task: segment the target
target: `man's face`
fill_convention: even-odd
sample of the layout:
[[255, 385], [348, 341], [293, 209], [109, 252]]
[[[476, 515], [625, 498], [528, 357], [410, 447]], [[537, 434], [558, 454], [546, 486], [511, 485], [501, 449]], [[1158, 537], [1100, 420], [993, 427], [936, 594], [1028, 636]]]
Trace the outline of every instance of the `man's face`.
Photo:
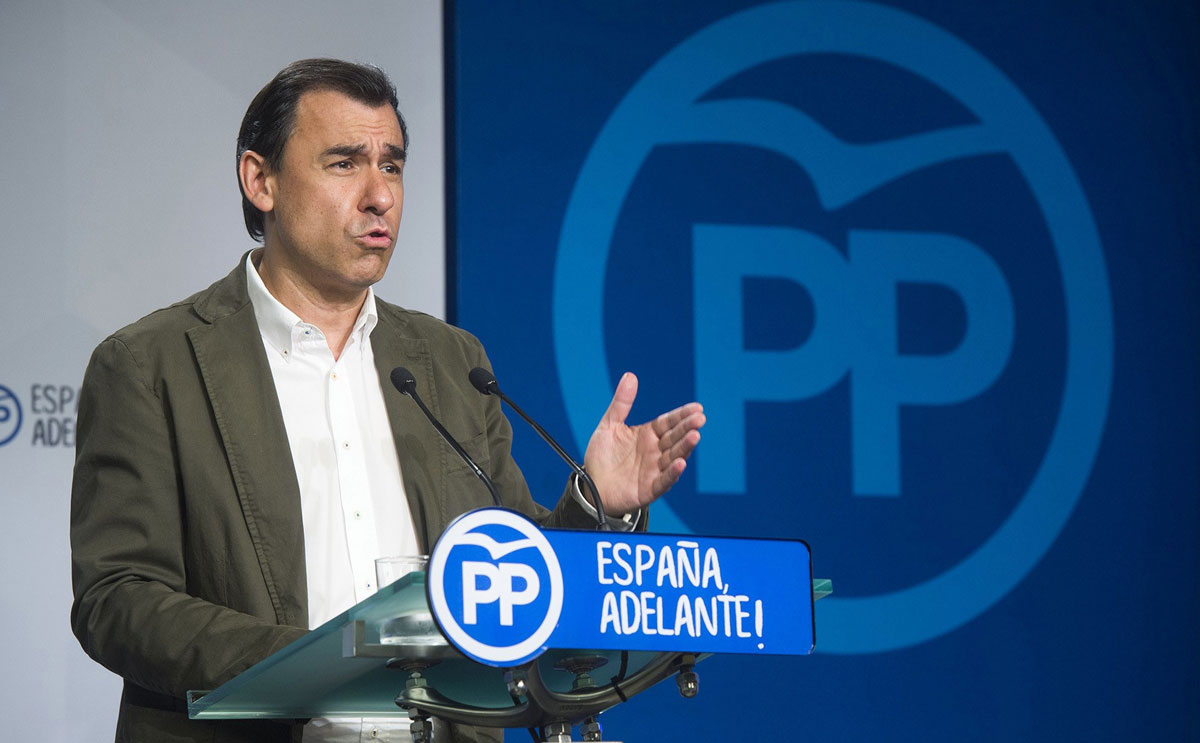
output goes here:
[[312, 91], [300, 96], [294, 129], [285, 146], [280, 167], [266, 177], [274, 200], [267, 221], [266, 247], [275, 262], [300, 281], [330, 298], [356, 295], [383, 277], [394, 247], [403, 205], [404, 138], [395, 113], [389, 106], [370, 106], [333, 91]]

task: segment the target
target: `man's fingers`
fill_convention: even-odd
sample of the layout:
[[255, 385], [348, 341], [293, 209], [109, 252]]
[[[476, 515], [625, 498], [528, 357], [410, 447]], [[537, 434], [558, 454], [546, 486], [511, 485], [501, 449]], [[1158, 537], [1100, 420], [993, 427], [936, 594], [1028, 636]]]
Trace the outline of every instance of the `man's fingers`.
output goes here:
[[656, 498], [662, 495], [670, 489], [678, 480], [686, 468], [686, 461], [682, 459], [675, 459], [665, 468], [653, 482], [652, 487], [653, 496]]
[[652, 430], [660, 437], [664, 436], [674, 427], [698, 413], [702, 414], [703, 408], [699, 402], [691, 402], [662, 414], [650, 422]]
[[687, 459], [699, 443], [701, 436], [700, 432], [694, 429], [687, 432], [671, 446], [664, 450], [658, 460], [659, 469], [666, 469], [676, 460], [682, 461]]
[[659, 442], [659, 449], [664, 452], [670, 449], [690, 432], [700, 429], [706, 423], [706, 418], [703, 412], [694, 412], [660, 435]]
[[602, 419], [602, 423], [621, 424], [625, 421], [632, 407], [637, 394], [638, 384], [637, 376], [630, 372], [625, 372], [621, 378], [614, 393], [613, 397]]

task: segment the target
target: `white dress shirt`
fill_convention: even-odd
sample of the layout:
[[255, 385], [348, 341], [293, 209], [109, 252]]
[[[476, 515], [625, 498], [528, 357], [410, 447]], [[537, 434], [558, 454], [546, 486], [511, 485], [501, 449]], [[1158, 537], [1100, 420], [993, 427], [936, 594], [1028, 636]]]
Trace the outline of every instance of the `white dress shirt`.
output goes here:
[[[316, 628], [377, 591], [374, 560], [379, 557], [420, 554], [407, 499], [369, 337], [378, 320], [374, 295], [370, 289], [341, 355], [335, 360], [322, 331], [302, 320], [270, 294], [253, 264], [254, 252], [246, 260], [248, 290], [278, 395], [299, 486], [303, 522], [310, 630]], [[407, 718], [388, 720], [313, 720], [304, 730], [304, 741], [409, 741]]]

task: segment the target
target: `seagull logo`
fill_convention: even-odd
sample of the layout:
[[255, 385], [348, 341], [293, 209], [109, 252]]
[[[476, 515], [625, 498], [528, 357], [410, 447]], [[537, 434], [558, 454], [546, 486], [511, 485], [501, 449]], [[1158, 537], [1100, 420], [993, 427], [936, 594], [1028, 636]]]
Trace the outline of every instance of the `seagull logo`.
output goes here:
[[518, 539], [509, 542], [501, 543], [478, 531], [474, 531], [461, 535], [457, 541], [457, 545], [472, 545], [480, 547], [486, 550], [494, 562], [505, 556], [522, 549], [536, 547], [535, 542], [529, 538]]

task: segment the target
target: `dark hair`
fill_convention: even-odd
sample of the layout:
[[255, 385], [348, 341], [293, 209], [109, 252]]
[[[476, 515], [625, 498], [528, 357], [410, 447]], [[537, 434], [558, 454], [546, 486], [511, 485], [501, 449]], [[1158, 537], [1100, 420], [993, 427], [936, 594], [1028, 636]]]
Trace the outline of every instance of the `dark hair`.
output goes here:
[[[239, 169], [243, 154], [249, 149], [262, 156], [270, 169], [279, 170], [284, 148], [294, 129], [297, 106], [303, 93], [320, 90], [330, 90], [341, 93], [360, 103], [376, 106], [389, 104], [396, 114], [403, 137], [403, 145], [407, 151], [409, 141], [405, 121], [399, 110], [395, 88], [385, 73], [377, 67], [332, 59], [319, 58], [295, 61], [282, 70], [253, 98], [244, 116], [237, 139], [237, 160]], [[246, 227], [251, 237], [260, 242], [264, 237], [264, 214], [246, 198], [239, 175], [238, 181]]]

